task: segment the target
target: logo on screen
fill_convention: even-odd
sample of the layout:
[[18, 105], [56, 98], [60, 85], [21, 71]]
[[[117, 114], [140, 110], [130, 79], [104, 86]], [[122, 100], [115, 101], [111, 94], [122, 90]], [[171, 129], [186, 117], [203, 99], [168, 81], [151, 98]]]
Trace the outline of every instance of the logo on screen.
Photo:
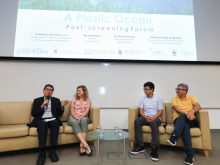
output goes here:
[[192, 56], [193, 54], [194, 53], [186, 50], [182, 50], [181, 53], [182, 56]]
[[177, 50], [173, 49], [172, 54], [172, 56], [176, 56], [177, 54]]
[[91, 54], [91, 50], [89, 49], [85, 49], [84, 52], [84, 54]]
[[140, 50], [136, 50], [130, 49], [132, 50], [125, 49], [123, 50], [119, 50], [118, 53], [119, 55], [123, 55], [121, 54], [128, 56], [144, 55], [146, 55], [146, 52], [144, 52]]
[[41, 48], [17, 48], [17, 54], [48, 54], [49, 51], [45, 49]]
[[53, 53], [55, 54], [59, 53], [58, 52], [57, 46], [54, 46], [54, 48]]
[[156, 51], [158, 50], [152, 52], [154, 53], [152, 54], [157, 55], [163, 55], [164, 53], [164, 51]]
[[118, 53], [120, 55], [122, 55], [122, 50], [119, 50]]

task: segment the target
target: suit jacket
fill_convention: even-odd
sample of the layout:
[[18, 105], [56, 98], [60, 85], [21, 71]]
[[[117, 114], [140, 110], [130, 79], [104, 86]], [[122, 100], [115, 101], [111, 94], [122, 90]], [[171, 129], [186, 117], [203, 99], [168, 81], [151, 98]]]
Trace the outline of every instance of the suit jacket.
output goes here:
[[[34, 99], [33, 104], [31, 115], [35, 118], [33, 120], [29, 125], [29, 127], [37, 127], [38, 122], [41, 120], [42, 120], [42, 116], [44, 112], [44, 109], [41, 109], [41, 105], [42, 105], [44, 101], [44, 97], [41, 97]], [[53, 97], [51, 97], [51, 110], [53, 117], [55, 117], [60, 123], [61, 126], [62, 124], [59, 118], [63, 114], [64, 110], [62, 110], [61, 105], [60, 99]]]

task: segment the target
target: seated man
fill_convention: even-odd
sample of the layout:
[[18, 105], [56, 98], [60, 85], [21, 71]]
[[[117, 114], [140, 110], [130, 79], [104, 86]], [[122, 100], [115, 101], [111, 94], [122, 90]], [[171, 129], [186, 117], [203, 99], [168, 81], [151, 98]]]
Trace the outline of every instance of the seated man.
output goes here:
[[161, 98], [153, 93], [155, 88], [153, 83], [152, 82], [148, 82], [144, 84], [144, 90], [145, 96], [142, 97], [139, 102], [139, 113], [141, 117], [140, 117], [135, 120], [135, 138], [136, 144], [134, 149], [129, 152], [132, 154], [137, 154], [140, 152], [145, 152], [145, 149], [144, 144], [142, 141], [142, 134], [143, 136], [142, 127], [143, 125], [147, 125], [151, 127], [151, 132], [152, 137], [151, 146], [152, 150], [150, 155], [152, 160], [157, 161], [159, 160], [158, 154], [157, 152], [159, 148], [159, 128], [158, 128], [161, 124], [161, 120], [160, 116], [162, 115], [163, 107], [163, 103]]
[[48, 129], [49, 127], [50, 131], [51, 149], [51, 150], [49, 154], [49, 158], [50, 158], [52, 162], [57, 162], [59, 159], [55, 151], [55, 149], [58, 144], [58, 140], [59, 128], [62, 124], [60, 120], [59, 121], [59, 116], [63, 116], [62, 115], [64, 111], [64, 107], [68, 102], [69, 101], [65, 101], [61, 104], [59, 99], [54, 97], [51, 97], [55, 88], [52, 85], [48, 84], [44, 87], [43, 91], [44, 95], [45, 96], [34, 99], [33, 106], [31, 114], [34, 118], [30, 125], [28, 126], [33, 127], [37, 127], [40, 153], [38, 157], [38, 159], [36, 163], [38, 165], [43, 165], [45, 162], [46, 155], [45, 153], [47, 137]]
[[189, 165], [193, 165], [194, 157], [194, 150], [192, 147], [191, 137], [190, 132], [190, 128], [195, 127], [197, 126], [197, 122], [195, 119], [195, 115], [194, 115], [197, 111], [201, 110], [201, 106], [200, 105], [194, 96], [187, 95], [188, 89], [188, 85], [182, 83], [177, 86], [176, 90], [177, 96], [173, 98], [172, 98], [171, 102], [173, 110], [174, 131], [173, 131], [172, 135], [169, 140], [165, 140], [174, 147], [176, 144], [177, 139], [181, 136], [184, 143], [184, 149], [187, 155], [187, 156], [184, 161], [184, 163]]

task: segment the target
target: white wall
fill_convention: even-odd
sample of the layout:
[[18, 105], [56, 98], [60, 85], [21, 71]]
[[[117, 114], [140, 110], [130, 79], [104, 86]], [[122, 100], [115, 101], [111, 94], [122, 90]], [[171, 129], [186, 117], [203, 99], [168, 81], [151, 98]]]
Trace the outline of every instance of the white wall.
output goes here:
[[[100, 114], [100, 125], [105, 129], [113, 129], [116, 124], [117, 126], [118, 124], [119, 128], [128, 129], [128, 110], [126, 109], [101, 109]], [[220, 109], [205, 109], [209, 112], [209, 116], [210, 128], [213, 129], [220, 129], [219, 121]]]
[[[81, 84], [85, 84], [88, 88], [94, 105], [106, 109], [101, 109], [101, 124], [106, 127], [111, 127], [112, 121], [115, 120], [115, 116], [121, 116], [123, 119], [119, 126], [126, 128], [126, 107], [137, 105], [140, 97], [143, 95], [142, 85], [149, 80], [155, 83], [156, 87], [155, 93], [161, 96], [164, 102], [169, 102], [171, 97], [175, 95], [174, 89], [178, 83], [183, 82], [188, 83], [190, 89], [189, 94], [194, 94], [204, 109], [210, 110], [209, 111], [211, 129], [220, 129], [218, 122], [218, 116], [220, 116], [219, 104], [220, 78], [220, 65], [201, 65], [185, 64], [169, 63], [171, 64], [149, 63], [142, 64], [134, 63], [111, 63], [107, 66], [101, 63], [87, 62], [59, 62], [37, 61], [4, 61], [0, 58], [0, 101], [16, 101], [33, 100], [34, 98], [42, 95], [42, 88], [47, 83], [52, 83], [55, 87], [54, 96], [64, 99], [71, 99], [76, 87]], [[220, 4], [220, 0], [194, 0], [195, 27], [197, 51], [198, 56], [202, 57], [201, 61], [211, 60], [209, 59], [220, 61], [219, 51], [220, 51], [219, 41], [220, 35], [220, 20], [219, 18], [220, 12], [219, 8]], [[6, 15], [0, 15], [0, 21], [4, 22], [1, 27], [0, 32], [0, 36], [5, 36], [0, 44], [0, 53], [3, 53], [3, 56], [11, 56], [13, 52], [13, 47], [16, 18], [17, 1], [10, 2], [7, 0], [1, 0], [0, 11], [4, 11]], [[103, 86], [105, 89], [105, 95], [100, 90]], [[12, 14], [14, 19], [8, 19]], [[6, 31], [1, 29], [7, 29]]]
[[55, 89], [54, 96], [60, 97], [62, 99], [71, 99], [77, 86], [83, 84], [87, 86], [94, 105], [101, 107], [107, 107], [122, 108], [137, 105], [140, 97], [144, 95], [143, 88], [143, 84], [148, 81], [151, 81], [155, 83], [155, 93], [161, 96], [164, 102], [170, 102], [170, 100], [175, 94], [175, 87], [181, 82], [189, 84], [189, 94], [195, 95], [203, 107], [210, 108], [220, 108], [218, 100], [220, 85], [219, 87], [220, 75], [220, 66], [218, 65], [172, 64], [129, 63], [110, 63], [106, 66], [102, 63], [70, 62], [58, 62], [36, 61], [0, 61], [0, 71], [1, 85], [0, 89], [1, 93], [0, 97], [0, 101], [8, 101], [31, 100], [38, 96], [42, 96], [42, 90], [45, 84], [50, 83], [54, 85]]
[[[149, 63], [109, 63], [107, 66], [102, 63], [74, 62], [59, 62], [37, 61], [0, 61], [0, 101], [30, 101], [35, 98], [43, 95], [42, 90], [45, 84], [50, 83], [54, 85], [55, 89], [54, 96], [63, 99], [71, 99], [77, 86], [83, 84], [87, 86], [94, 106], [101, 107], [101, 115], [102, 119], [101, 124], [103, 124], [107, 127], [111, 127], [112, 121], [116, 122], [118, 117], [122, 117], [121, 122], [117, 125], [122, 126], [126, 129], [127, 121], [126, 109], [131, 106], [136, 106], [141, 96], [143, 96], [143, 84], [147, 81], [152, 81], [156, 84], [155, 94], [160, 95], [163, 99], [164, 102], [170, 102], [170, 100], [175, 94], [175, 88], [177, 84], [183, 82], [189, 84], [189, 93], [196, 97], [204, 109], [210, 109], [210, 117], [211, 128], [218, 129], [220, 128], [216, 116], [220, 115], [219, 97], [220, 85], [219, 87], [220, 77], [220, 65], [206, 65], [184, 64], [163, 64], [159, 63], [155, 64]], [[99, 90], [102, 86], [105, 90], [105, 93]]]
[[102, 128], [107, 129], [114, 129], [114, 126], [119, 126], [119, 128], [126, 129], [128, 129], [128, 109], [101, 109], [100, 112], [100, 124]]

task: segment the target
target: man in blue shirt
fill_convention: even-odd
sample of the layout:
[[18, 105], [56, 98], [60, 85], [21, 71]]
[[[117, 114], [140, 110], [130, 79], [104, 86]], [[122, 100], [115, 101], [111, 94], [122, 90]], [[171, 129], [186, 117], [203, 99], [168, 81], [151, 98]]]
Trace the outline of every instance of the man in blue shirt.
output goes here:
[[142, 97], [139, 102], [139, 113], [140, 117], [138, 117], [135, 121], [135, 138], [136, 144], [134, 149], [129, 152], [132, 154], [137, 154], [140, 152], [145, 152], [145, 149], [144, 144], [142, 141], [142, 134], [143, 136], [142, 127], [143, 125], [147, 125], [151, 127], [151, 133], [152, 137], [151, 146], [152, 150], [150, 155], [152, 160], [156, 161], [160, 160], [157, 152], [159, 148], [159, 128], [158, 128], [161, 124], [161, 120], [160, 116], [162, 115], [163, 109], [163, 102], [161, 98], [162, 97], [157, 96], [154, 94], [154, 90], [155, 86], [152, 82], [146, 82], [144, 85], [144, 90], [145, 96]]

